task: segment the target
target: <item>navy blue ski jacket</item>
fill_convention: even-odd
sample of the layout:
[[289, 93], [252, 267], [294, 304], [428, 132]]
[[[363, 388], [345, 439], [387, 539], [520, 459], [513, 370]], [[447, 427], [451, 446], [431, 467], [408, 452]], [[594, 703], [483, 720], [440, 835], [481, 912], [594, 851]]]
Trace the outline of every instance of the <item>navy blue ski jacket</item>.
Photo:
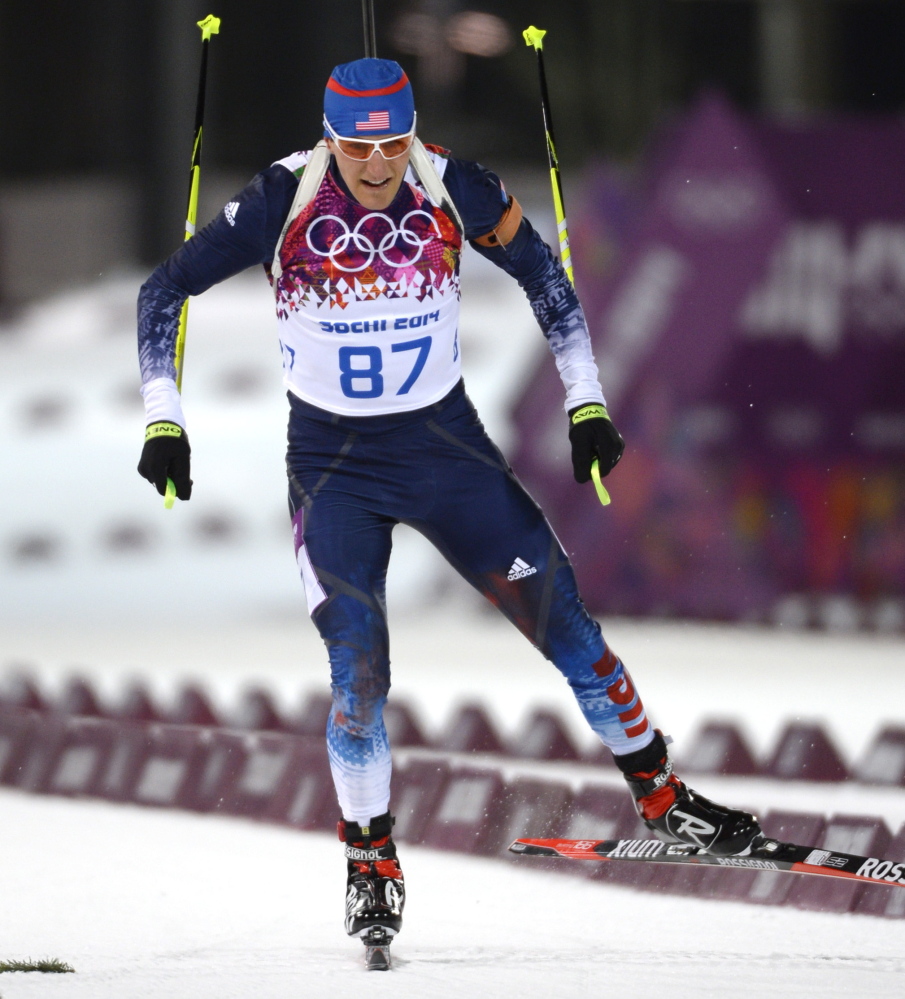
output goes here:
[[[138, 337], [142, 382], [161, 377], [175, 378], [174, 356], [180, 310], [187, 296], [199, 295], [216, 284], [252, 266], [263, 265], [268, 274], [277, 243], [300, 180], [282, 164], [276, 164], [258, 173], [218, 216], [156, 268], [140, 290], [138, 306]], [[559, 261], [527, 219], [522, 219], [518, 232], [506, 246], [486, 247], [473, 241], [497, 227], [509, 198], [498, 176], [477, 163], [450, 157], [442, 179], [464, 223], [465, 237], [477, 251], [514, 277], [523, 289], [554, 354], [588, 337], [586, 321], [574, 290]], [[330, 168], [341, 187], [346, 188], [333, 160]]]

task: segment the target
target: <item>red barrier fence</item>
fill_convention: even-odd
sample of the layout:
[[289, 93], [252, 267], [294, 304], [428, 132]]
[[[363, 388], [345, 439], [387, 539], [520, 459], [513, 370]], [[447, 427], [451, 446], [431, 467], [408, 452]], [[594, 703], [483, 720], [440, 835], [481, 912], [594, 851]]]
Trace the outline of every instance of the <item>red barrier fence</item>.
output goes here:
[[858, 780], [869, 783], [886, 784], [905, 787], [905, 727], [889, 726], [881, 731], [855, 769], [855, 775]]
[[[70, 682], [55, 701], [44, 697], [35, 683], [20, 678], [0, 699], [0, 784], [35, 793], [90, 797], [142, 805], [238, 816], [309, 830], [331, 830], [339, 816], [323, 737], [330, 700], [321, 694], [308, 698], [298, 716], [286, 718], [265, 690], [246, 693], [228, 729], [203, 688], [184, 686], [168, 721], [143, 686], [134, 683], [115, 710], [107, 707], [83, 678]], [[648, 838], [650, 834], [637, 817], [630, 796], [605, 773], [587, 764], [596, 754], [582, 751], [572, 742], [564, 722], [548, 710], [534, 712], [518, 737], [508, 744], [479, 703], [461, 707], [434, 747], [408, 704], [397, 704], [387, 712], [396, 745], [412, 747], [396, 767], [391, 806], [397, 818], [396, 835], [403, 842], [511, 860], [506, 846], [517, 836], [591, 838]], [[853, 912], [905, 919], [905, 892], [883, 886], [818, 878], [793, 878], [778, 872], [625, 864], [572, 864], [538, 859], [532, 866], [647, 890], [832, 912]], [[819, 725], [788, 725], [766, 765], [760, 766], [739, 730], [729, 722], [707, 723], [679, 762], [691, 772], [826, 781], [849, 779], [845, 763]], [[905, 824], [894, 837], [880, 817], [771, 811], [762, 820], [767, 836], [836, 851], [883, 857], [905, 865]], [[902, 787], [905, 729], [889, 727], [881, 731], [852, 774], [861, 781]], [[569, 771], [570, 781], [525, 772], [525, 760], [585, 764]], [[176, 723], [172, 717], [199, 721]]]
[[[167, 709], [156, 703], [145, 686], [134, 681], [115, 704], [105, 704], [83, 677], [73, 676], [56, 698], [47, 697], [32, 677], [20, 671], [0, 681], [0, 707], [25, 709], [69, 715], [261, 732], [280, 732], [323, 738], [331, 706], [329, 692], [310, 693], [295, 712], [284, 712], [269, 692], [257, 686], [244, 691], [232, 711], [221, 711], [201, 686], [188, 682], [178, 692], [175, 701]], [[777, 779], [831, 782], [853, 779], [861, 782], [905, 786], [905, 726], [887, 726], [880, 731], [861, 759], [849, 767], [830, 734], [818, 723], [789, 723], [765, 758], [757, 758], [741, 728], [732, 721], [705, 721], [696, 734], [674, 753], [682, 772], [745, 776], [760, 775]], [[614, 768], [611, 752], [588, 736], [588, 745], [577, 744], [565, 719], [549, 709], [535, 709], [524, 720], [514, 737], [504, 736], [486, 708], [476, 701], [458, 706], [441, 730], [429, 735], [411, 705], [394, 697], [385, 707], [384, 718], [393, 748], [419, 747], [453, 753], [491, 754], [524, 760], [581, 762], [593, 767]], [[4, 759], [0, 748], [0, 769]]]

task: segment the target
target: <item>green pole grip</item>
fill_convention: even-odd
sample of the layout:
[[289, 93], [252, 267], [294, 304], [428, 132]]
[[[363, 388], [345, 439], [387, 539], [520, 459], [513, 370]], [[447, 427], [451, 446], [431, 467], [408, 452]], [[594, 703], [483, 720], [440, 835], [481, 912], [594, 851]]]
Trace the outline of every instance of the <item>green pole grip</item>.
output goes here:
[[592, 463], [591, 468], [591, 476], [599, 499], [602, 505], [606, 506], [612, 502], [609, 494], [602, 482], [599, 470], [599, 463], [596, 458]]

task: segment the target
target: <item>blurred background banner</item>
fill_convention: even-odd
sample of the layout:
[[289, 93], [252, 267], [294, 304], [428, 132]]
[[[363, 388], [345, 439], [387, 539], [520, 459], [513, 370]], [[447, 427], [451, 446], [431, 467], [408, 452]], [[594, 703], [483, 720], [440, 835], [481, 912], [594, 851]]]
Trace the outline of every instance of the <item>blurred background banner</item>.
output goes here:
[[[602, 514], [591, 492], [570, 482], [560, 385], [549, 365], [541, 365], [516, 409], [521, 442], [513, 464], [548, 510], [579, 570], [585, 599], [595, 611], [755, 620], [816, 614], [865, 616], [877, 628], [901, 626], [905, 555], [905, 191], [905, 129], [899, 119], [781, 123], [746, 119], [716, 93], [703, 96], [659, 144], [644, 177], [644, 211], [609, 279], [579, 283], [611, 412], [629, 444], [612, 482], [613, 506]], [[595, 202], [593, 185], [584, 196]]]
[[[155, 263], [180, 242], [198, 65], [197, 21], [214, 12], [224, 24], [210, 61], [202, 213], [215, 211], [260, 168], [318, 139], [324, 83], [334, 65], [363, 55], [360, 0], [275, 0], [266, 14], [246, 0], [97, 0], [89, 6], [46, 0], [38, 6], [0, 0], [0, 294], [12, 306], [126, 263]], [[902, 46], [905, 30], [905, 4], [895, 0], [559, 0], [375, 0], [379, 53], [400, 60], [415, 85], [422, 136], [496, 168], [519, 166], [543, 172], [544, 152], [534, 60], [520, 38], [529, 23], [547, 29], [545, 56], [561, 166], [567, 174], [604, 157], [629, 167], [662, 121], [685, 111], [705, 88], [719, 89], [743, 112], [801, 121], [817, 115], [899, 113], [905, 101]], [[54, 253], [54, 267], [29, 264]]]

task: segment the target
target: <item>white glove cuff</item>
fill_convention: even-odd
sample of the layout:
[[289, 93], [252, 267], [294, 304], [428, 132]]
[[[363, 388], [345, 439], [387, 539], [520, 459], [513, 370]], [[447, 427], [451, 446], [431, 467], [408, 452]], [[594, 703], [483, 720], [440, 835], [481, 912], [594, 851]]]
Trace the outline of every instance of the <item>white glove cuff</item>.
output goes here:
[[142, 386], [141, 391], [144, 400], [146, 417], [146, 424], [162, 421], [174, 422], [185, 430], [186, 423], [181, 404], [181, 398], [173, 379], [165, 377], [159, 377], [149, 381]]
[[564, 410], [568, 412], [581, 404], [598, 403], [605, 405], [605, 400], [598, 378], [598, 369], [594, 359], [589, 338], [573, 336], [555, 343], [551, 340], [551, 347], [557, 368], [566, 391]]

